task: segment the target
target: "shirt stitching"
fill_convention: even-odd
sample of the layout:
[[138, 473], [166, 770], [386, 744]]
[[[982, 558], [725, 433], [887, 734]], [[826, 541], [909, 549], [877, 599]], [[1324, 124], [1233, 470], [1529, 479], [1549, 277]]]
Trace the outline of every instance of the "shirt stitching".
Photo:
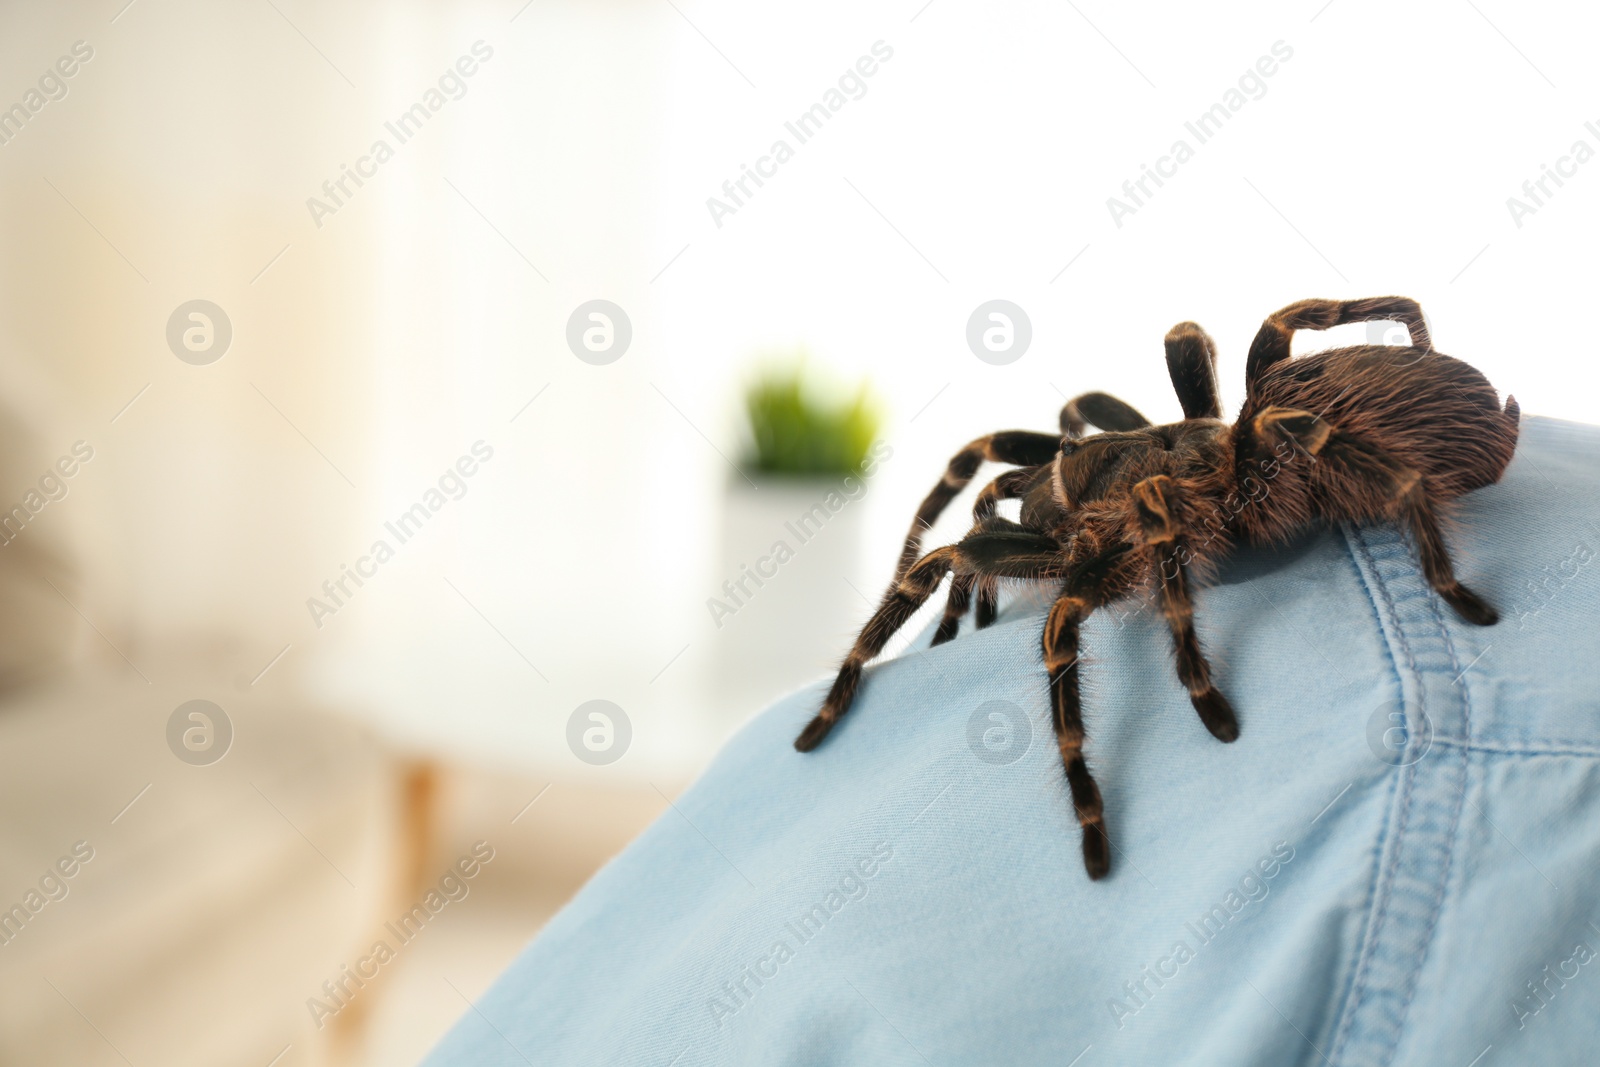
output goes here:
[[[1390, 820], [1385, 819], [1369, 851], [1373, 876], [1361, 905], [1362, 928], [1357, 942], [1364, 956], [1374, 926], [1375, 904], [1382, 879], [1382, 859], [1390, 837]], [[1358, 587], [1366, 591], [1373, 619], [1381, 636], [1384, 632], [1384, 616], [1382, 608], [1372, 594], [1370, 585], [1356, 557], [1354, 527], [1342, 523], [1340, 529], [1344, 537], [1350, 569], [1354, 572]], [[1336, 1056], [1345, 1039], [1346, 1013], [1357, 997], [1355, 988], [1362, 957], [1358, 955], [1357, 966], [1352, 967], [1340, 995], [1340, 1008], [1333, 1021], [1333, 1051]], [[1394, 676], [1397, 690], [1405, 696], [1400, 664], [1391, 643], [1385, 636], [1379, 643], [1385, 660]], [[1395, 775], [1391, 777], [1386, 811], [1392, 809], [1403, 775]], [[1367, 555], [1368, 564], [1372, 564], [1372, 557]]]
[[[1344, 1011], [1338, 1025], [1331, 1061], [1336, 1063], [1351, 1032], [1352, 1024], [1364, 1000], [1369, 967], [1377, 942], [1381, 938], [1389, 907], [1395, 872], [1399, 865], [1402, 844], [1409, 821], [1416, 769], [1414, 762], [1403, 769], [1400, 784], [1403, 794], [1400, 810], [1394, 825], [1393, 854], [1377, 873], [1370, 898], [1377, 894], [1379, 908], [1368, 923]], [[1343, 526], [1348, 545], [1363, 558], [1372, 577], [1370, 583], [1363, 573], [1363, 584], [1369, 588], [1369, 600], [1374, 587], [1387, 608], [1393, 631], [1408, 672], [1416, 684], [1418, 713], [1426, 716], [1426, 697], [1412, 649], [1401, 624], [1397, 607], [1365, 539], [1358, 528]], [[1404, 698], [1404, 679], [1397, 677], [1403, 702]]]
[[1586, 741], [1553, 738], [1546, 741], [1519, 745], [1490, 741], [1465, 739], [1451, 736], [1435, 735], [1432, 743], [1464, 749], [1472, 753], [1533, 757], [1548, 756], [1600, 758], [1600, 747]]
[[[1446, 845], [1445, 865], [1430, 910], [1429, 920], [1422, 940], [1423, 954], [1409, 976], [1409, 987], [1400, 1009], [1399, 1018], [1402, 1029], [1406, 1019], [1432, 945], [1453, 869], [1458, 833], [1470, 777], [1467, 761], [1470, 757], [1466, 751], [1462, 751], [1462, 773], [1461, 788], [1452, 812], [1449, 829], [1444, 838]], [[1465, 683], [1454, 641], [1439, 608], [1439, 598], [1430, 590], [1426, 595], [1431, 614], [1443, 638], [1456, 680], [1461, 689], [1463, 724], [1468, 739], [1472, 736], [1471, 688]], [[1392, 1063], [1404, 1034], [1397, 1029], [1387, 1060]]]

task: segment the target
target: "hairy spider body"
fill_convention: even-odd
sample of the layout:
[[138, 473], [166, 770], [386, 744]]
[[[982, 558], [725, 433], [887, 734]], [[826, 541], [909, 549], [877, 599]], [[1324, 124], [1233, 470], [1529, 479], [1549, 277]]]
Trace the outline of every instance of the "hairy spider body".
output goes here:
[[[1081, 623], [1093, 610], [1134, 594], [1154, 595], [1173, 635], [1177, 674], [1204, 726], [1225, 743], [1240, 733], [1234, 710], [1215, 685], [1194, 628], [1191, 592], [1235, 546], [1278, 544], [1319, 523], [1396, 519], [1409, 528], [1429, 585], [1467, 622], [1487, 626], [1498, 620], [1495, 610], [1456, 580], [1438, 522], [1454, 498], [1497, 481], [1516, 448], [1519, 410], [1511, 397], [1502, 410], [1493, 386], [1470, 365], [1434, 351], [1418, 304], [1402, 297], [1348, 301], [1310, 300], [1287, 306], [1264, 322], [1247, 355], [1245, 402], [1235, 423], [1222, 421], [1212, 340], [1193, 322], [1176, 325], [1164, 340], [1169, 371], [1185, 420], [1156, 427], [1124, 402], [1097, 392], [1075, 398], [1061, 411], [1061, 436], [1012, 430], [977, 439], [952, 458], [944, 477], [919, 508], [903, 549], [894, 583], [854, 644], [819, 712], [794, 743], [803, 752], [817, 746], [849, 707], [867, 664], [951, 573], [951, 588], [934, 644], [953, 639], [976, 588], [978, 628], [992, 622], [999, 578], [1053, 582], [1059, 591], [1041, 634], [1053, 723], [1067, 784], [1083, 831], [1084, 862], [1091, 879], [1107, 874], [1111, 857], [1099, 790], [1085, 760], [1079, 681]], [[1400, 321], [1411, 331], [1412, 346], [1355, 346], [1290, 360], [1289, 346], [1294, 330], [1380, 320]], [[961, 541], [921, 555], [921, 536], [986, 459], [1016, 465], [981, 490], [973, 509], [975, 525]], [[996, 515], [999, 501], [1020, 498], [1020, 523]], [[1083, 436], [1090, 424], [1105, 432]]]

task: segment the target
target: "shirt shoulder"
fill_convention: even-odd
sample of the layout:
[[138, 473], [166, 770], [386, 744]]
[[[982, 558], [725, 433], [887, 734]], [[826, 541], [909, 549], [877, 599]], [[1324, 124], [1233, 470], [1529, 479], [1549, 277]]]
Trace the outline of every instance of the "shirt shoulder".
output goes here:
[[868, 672], [855, 706], [817, 751], [801, 755], [791, 742], [818, 707], [826, 681], [794, 694], [755, 718], [651, 828], [578, 894], [441, 1045], [429, 1063], [891, 1063], [1024, 1061], [1161, 1062], [1180, 1049], [1193, 1063], [1470, 1063], [1488, 1044], [1562, 1062], [1596, 1037], [1594, 1015], [1526, 989], [1550, 968], [1577, 967], [1574, 943], [1600, 945], [1571, 892], [1600, 876], [1600, 716], [1594, 715], [1600, 430], [1530, 417], [1503, 481], [1463, 498], [1447, 535], [1459, 577], [1500, 608], [1498, 625], [1471, 628], [1450, 614], [1421, 578], [1409, 540], [1390, 524], [1318, 531], [1280, 550], [1239, 553], [1195, 599], [1199, 637], [1242, 723], [1238, 741], [1222, 745], [1202, 727], [1176, 679], [1166, 622], [1137, 601], [1096, 612], [1082, 628], [1086, 753], [1103, 795], [1115, 866], [1103, 882], [1088, 881], [1051, 725], [1039, 642], [1048, 600], [1019, 598], [992, 627], [930, 650], [926, 636]]

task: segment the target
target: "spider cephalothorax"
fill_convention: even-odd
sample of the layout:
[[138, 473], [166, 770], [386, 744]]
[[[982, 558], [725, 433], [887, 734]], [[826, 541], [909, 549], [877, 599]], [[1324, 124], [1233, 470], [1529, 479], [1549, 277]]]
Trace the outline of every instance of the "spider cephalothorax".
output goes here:
[[[1186, 418], [1156, 427], [1130, 406], [1101, 392], [1070, 401], [1061, 412], [1061, 435], [1009, 430], [977, 439], [957, 454], [911, 524], [894, 582], [848, 655], [821, 709], [794, 743], [803, 752], [816, 747], [850, 706], [867, 664], [952, 572], [950, 593], [934, 644], [953, 638], [977, 588], [976, 627], [993, 621], [999, 578], [1052, 582], [1059, 590], [1041, 635], [1055, 734], [1083, 836], [1084, 861], [1091, 879], [1107, 874], [1111, 857], [1099, 790], [1085, 762], [1079, 686], [1079, 625], [1093, 610], [1140, 592], [1156, 597], [1173, 634], [1177, 673], [1204, 725], [1223, 742], [1240, 733], [1234, 710], [1215, 686], [1195, 632], [1190, 591], [1235, 546], [1279, 543], [1315, 523], [1396, 519], [1409, 528], [1429, 585], [1467, 622], [1487, 626], [1498, 620], [1495, 610], [1456, 580], [1438, 524], [1439, 513], [1456, 497], [1499, 480], [1515, 449], [1520, 411], [1511, 397], [1502, 410], [1495, 390], [1474, 367], [1434, 351], [1418, 304], [1403, 297], [1349, 301], [1303, 300], [1266, 319], [1247, 353], [1245, 402], [1234, 424], [1222, 421], [1213, 342], [1195, 323], [1179, 323], [1164, 339], [1169, 372]], [[1411, 346], [1355, 346], [1289, 359], [1294, 331], [1389, 319], [1409, 328]], [[974, 507], [975, 526], [961, 541], [920, 556], [921, 536], [986, 459], [1015, 466], [981, 490]], [[1020, 497], [1020, 523], [996, 516], [999, 500]], [[1084, 437], [1090, 424], [1106, 432]]]

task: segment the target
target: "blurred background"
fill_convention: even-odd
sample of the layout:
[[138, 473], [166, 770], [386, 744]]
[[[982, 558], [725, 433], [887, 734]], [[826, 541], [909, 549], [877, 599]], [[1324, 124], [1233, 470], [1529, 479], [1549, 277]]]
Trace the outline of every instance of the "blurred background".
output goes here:
[[[1264, 316], [1294, 299], [1402, 293], [1422, 301], [1440, 349], [1473, 362], [1532, 414], [1591, 419], [1596, 343], [1578, 326], [1594, 292], [1600, 137], [1590, 12], [1499, 3], [1383, 5], [1371, 0], [1136, 9], [1108, 3], [742, 5], [711, 0], [509, 0], [499, 3], [114, 0], [0, 9], [0, 629], [0, 1063], [407, 1064], [419, 1058], [586, 878], [668, 805], [738, 725], [778, 695], [826, 676], [887, 582], [908, 519], [957, 447], [995, 428], [1053, 429], [1063, 401], [1090, 388], [1118, 393], [1159, 421], [1178, 418], [1159, 353], [1166, 328], [1192, 317], [1217, 337], [1225, 396], [1238, 402], [1247, 343]], [[1300, 350], [1405, 335], [1378, 324], [1298, 338]], [[970, 495], [951, 509], [934, 536], [958, 536]]]

